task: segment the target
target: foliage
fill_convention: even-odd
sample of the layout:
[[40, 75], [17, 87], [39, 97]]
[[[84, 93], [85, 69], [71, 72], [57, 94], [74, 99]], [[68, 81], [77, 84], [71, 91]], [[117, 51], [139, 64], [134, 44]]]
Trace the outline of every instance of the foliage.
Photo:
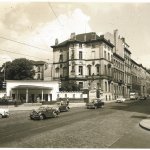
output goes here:
[[75, 82], [73, 81], [62, 81], [60, 91], [79, 91], [80, 89], [79, 85]]
[[33, 77], [35, 73], [33, 69], [33, 65], [32, 61], [29, 60], [24, 58], [21, 58], [17, 59], [13, 60], [15, 61], [10, 62], [6, 62], [6, 64], [3, 64], [2, 68], [3, 66], [5, 69], [5, 79], [8, 80], [26, 80], [33, 79]]

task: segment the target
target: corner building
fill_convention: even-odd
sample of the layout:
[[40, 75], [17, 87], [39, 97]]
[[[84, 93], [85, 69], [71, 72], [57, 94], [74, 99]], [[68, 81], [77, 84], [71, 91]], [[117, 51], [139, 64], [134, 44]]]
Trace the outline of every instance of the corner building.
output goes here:
[[102, 90], [103, 92], [104, 97], [106, 101], [114, 99], [113, 98], [114, 88], [112, 75], [113, 71], [113, 49], [114, 45], [108, 40], [105, 39], [104, 36], [99, 36], [94, 32], [89, 32], [91, 33], [87, 33], [75, 35], [75, 33], [72, 33], [69, 40], [67, 40], [59, 44], [57, 38], [54, 46], [50, 46], [53, 48], [53, 79], [56, 80], [60, 80], [62, 84], [64, 82], [71, 81], [75, 82], [79, 85], [81, 89], [87, 89], [91, 88], [91, 86], [97, 90]]

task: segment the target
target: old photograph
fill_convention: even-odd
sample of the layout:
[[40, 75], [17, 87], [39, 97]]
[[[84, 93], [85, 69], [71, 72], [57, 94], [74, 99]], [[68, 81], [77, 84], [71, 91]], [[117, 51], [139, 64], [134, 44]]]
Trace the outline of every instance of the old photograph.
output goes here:
[[150, 2], [137, 2], [85, 1], [19, 1], [0, 1], [0, 148], [94, 148], [135, 148], [150, 148], [150, 44]]

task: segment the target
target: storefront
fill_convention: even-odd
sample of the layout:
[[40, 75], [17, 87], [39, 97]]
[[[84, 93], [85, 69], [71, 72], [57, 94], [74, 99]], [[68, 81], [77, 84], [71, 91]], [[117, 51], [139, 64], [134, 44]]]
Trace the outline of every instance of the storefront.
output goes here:
[[11, 96], [12, 98], [17, 100], [18, 101], [29, 103], [39, 102], [44, 101], [56, 101], [57, 97], [57, 93], [59, 90], [59, 86], [58, 81], [46, 81], [28, 80], [19, 80], [21, 81], [15, 80], [7, 80], [7, 87], [6, 85], [7, 96]]

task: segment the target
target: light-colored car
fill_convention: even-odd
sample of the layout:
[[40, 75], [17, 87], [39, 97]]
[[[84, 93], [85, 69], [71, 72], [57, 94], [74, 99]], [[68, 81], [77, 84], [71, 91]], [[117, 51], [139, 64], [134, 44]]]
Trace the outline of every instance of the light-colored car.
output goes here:
[[9, 109], [1, 108], [0, 109], [0, 118], [9, 117]]
[[123, 96], [119, 96], [116, 100], [116, 102], [121, 103], [125, 101], [126, 100]]

